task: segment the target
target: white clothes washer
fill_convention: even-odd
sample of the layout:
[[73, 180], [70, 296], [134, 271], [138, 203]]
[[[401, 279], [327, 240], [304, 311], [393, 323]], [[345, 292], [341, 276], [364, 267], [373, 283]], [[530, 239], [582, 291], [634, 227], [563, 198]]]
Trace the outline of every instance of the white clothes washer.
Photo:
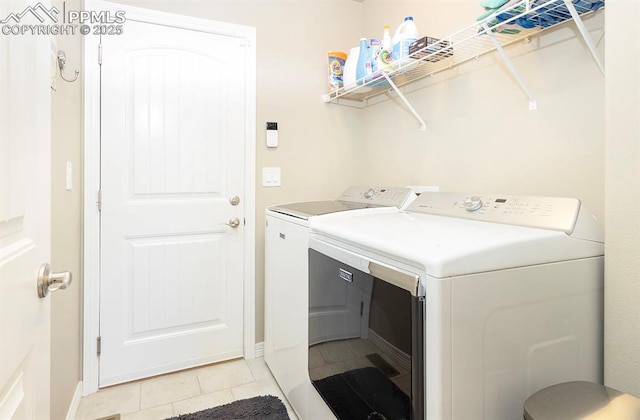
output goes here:
[[[579, 380], [601, 383], [603, 376], [603, 235], [597, 222], [578, 199], [570, 198], [497, 195], [472, 196], [455, 193], [422, 193], [405, 211], [351, 216], [346, 213], [311, 220], [309, 267], [309, 376], [328, 407], [338, 419], [380, 418], [393, 419], [464, 420], [472, 419], [507, 420], [520, 419], [525, 399], [540, 389], [556, 383]], [[360, 310], [335, 315], [333, 307], [322, 305], [334, 291], [344, 296], [344, 288], [361, 297]], [[327, 320], [334, 324], [360, 323], [361, 329], [348, 336], [331, 337], [324, 330]], [[303, 420], [322, 419], [324, 414], [312, 414]]]
[[313, 412], [324, 420], [333, 418], [331, 413], [311, 384], [307, 373], [308, 331], [307, 321], [308, 303], [308, 253], [309, 221], [338, 213], [365, 214], [398, 210], [407, 206], [416, 196], [410, 188], [351, 186], [335, 200], [301, 202], [269, 207], [266, 211], [265, 244], [265, 360], [283, 392], [295, 411], [302, 418], [309, 418]]

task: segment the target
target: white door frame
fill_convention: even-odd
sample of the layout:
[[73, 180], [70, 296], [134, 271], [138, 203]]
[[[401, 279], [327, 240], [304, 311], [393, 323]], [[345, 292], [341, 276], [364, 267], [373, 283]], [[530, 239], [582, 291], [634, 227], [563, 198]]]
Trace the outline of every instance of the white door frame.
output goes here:
[[[97, 208], [98, 194], [100, 187], [100, 67], [98, 61], [100, 38], [96, 35], [84, 35], [83, 41], [84, 101], [84, 194], [83, 213], [84, 217], [83, 272], [84, 285], [83, 352], [83, 391], [85, 395], [98, 391], [98, 373], [97, 339], [99, 332], [100, 297], [99, 292], [100, 270], [100, 215]], [[255, 357], [255, 151], [256, 87], [256, 33], [255, 28], [150, 10], [97, 0], [85, 0], [85, 10], [124, 11], [127, 21], [138, 21], [237, 37], [247, 41], [247, 61], [246, 86], [247, 98], [245, 128], [245, 174], [244, 279], [244, 356], [248, 360]], [[126, 32], [126, 21], [122, 26]]]

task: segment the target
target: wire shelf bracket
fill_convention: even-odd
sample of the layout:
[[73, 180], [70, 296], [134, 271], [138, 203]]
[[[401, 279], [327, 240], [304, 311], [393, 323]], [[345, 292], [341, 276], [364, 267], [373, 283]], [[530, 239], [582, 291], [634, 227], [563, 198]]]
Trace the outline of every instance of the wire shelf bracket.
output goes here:
[[506, 53], [500, 42], [496, 39], [488, 25], [485, 22], [482, 26], [485, 32], [489, 37], [503, 60], [522, 89], [529, 98], [529, 110], [537, 110], [537, 103], [529, 89], [519, 73]]
[[383, 75], [389, 84], [407, 107], [413, 115], [418, 121], [421, 125], [421, 131], [426, 131], [426, 123], [417, 112], [415, 109], [407, 99], [392, 80], [388, 74], [383, 72]]
[[603, 62], [589, 33], [573, 3], [571, 0], [563, 0], [572, 17], [576, 25], [588, 47], [593, 57], [601, 71], [604, 76], [605, 70]]

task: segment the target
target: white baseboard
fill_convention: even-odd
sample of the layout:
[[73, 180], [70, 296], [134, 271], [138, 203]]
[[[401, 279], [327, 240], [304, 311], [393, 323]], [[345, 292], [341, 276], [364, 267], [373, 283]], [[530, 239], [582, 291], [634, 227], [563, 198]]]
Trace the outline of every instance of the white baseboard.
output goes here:
[[255, 344], [255, 351], [254, 353], [256, 358], [264, 357], [264, 342], [260, 342]]
[[73, 398], [70, 405], [66, 416], [66, 420], [75, 420], [80, 401], [83, 395], [83, 382], [79, 381], [76, 388]]

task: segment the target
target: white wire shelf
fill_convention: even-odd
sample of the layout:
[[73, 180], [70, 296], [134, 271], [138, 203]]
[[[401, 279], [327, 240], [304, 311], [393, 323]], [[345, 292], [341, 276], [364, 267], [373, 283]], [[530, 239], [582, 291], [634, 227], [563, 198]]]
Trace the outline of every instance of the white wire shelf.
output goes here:
[[424, 123], [403, 96], [398, 88], [419, 80], [453, 68], [483, 55], [498, 50], [525, 92], [530, 97], [530, 109], [536, 109], [535, 101], [522, 80], [504, 52], [503, 47], [526, 39], [545, 30], [570, 21], [574, 21], [588, 45], [595, 60], [604, 74], [604, 67], [595, 46], [582, 22], [582, 17], [604, 7], [605, 0], [511, 0], [494, 13], [475, 23], [434, 43], [427, 45], [410, 56], [395, 63], [393, 69], [384, 74], [380, 73], [370, 80], [360, 79], [354, 87], [342, 88], [323, 95], [324, 102], [339, 103], [341, 99], [364, 103], [374, 97], [394, 90], [405, 102], [424, 127]]

